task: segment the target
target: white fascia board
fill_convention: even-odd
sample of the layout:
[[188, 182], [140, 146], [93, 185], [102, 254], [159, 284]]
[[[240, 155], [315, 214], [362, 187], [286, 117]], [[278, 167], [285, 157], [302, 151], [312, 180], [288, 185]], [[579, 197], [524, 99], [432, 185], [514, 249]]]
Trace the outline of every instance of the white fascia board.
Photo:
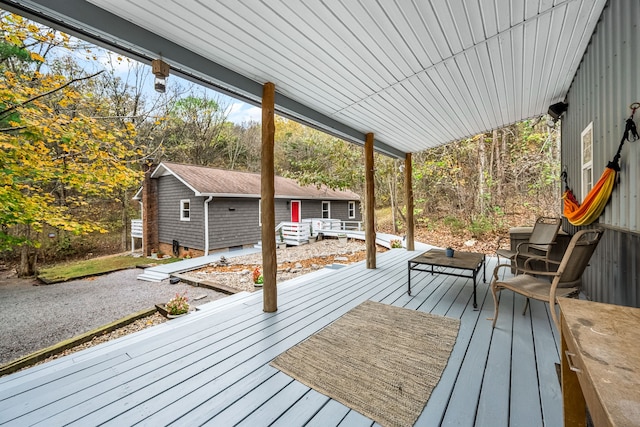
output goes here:
[[172, 175], [182, 183], [193, 192], [195, 196], [202, 196], [203, 194], [199, 192], [193, 187], [179, 176], [163, 163], [161, 162], [151, 175], [151, 178], [158, 178], [162, 176]]

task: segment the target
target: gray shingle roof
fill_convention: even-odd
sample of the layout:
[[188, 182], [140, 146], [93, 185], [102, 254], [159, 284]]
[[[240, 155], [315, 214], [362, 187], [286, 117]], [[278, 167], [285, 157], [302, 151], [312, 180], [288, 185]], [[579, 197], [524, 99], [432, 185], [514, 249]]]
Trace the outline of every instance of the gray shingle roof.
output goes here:
[[[152, 174], [152, 178], [157, 178], [166, 175], [173, 175], [194, 191], [194, 195], [225, 197], [254, 197], [259, 198], [261, 193], [261, 175], [257, 173], [241, 172], [207, 167], [165, 162], [161, 162]], [[360, 196], [350, 190], [342, 191], [329, 189], [326, 185], [319, 188], [315, 186], [302, 186], [292, 179], [275, 176], [275, 198], [289, 198], [335, 200], [360, 200]]]

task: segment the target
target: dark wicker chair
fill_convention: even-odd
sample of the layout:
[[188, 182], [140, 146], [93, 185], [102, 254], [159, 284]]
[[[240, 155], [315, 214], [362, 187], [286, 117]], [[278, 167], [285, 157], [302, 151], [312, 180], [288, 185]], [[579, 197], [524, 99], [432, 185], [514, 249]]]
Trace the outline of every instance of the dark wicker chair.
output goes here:
[[515, 250], [500, 248], [500, 238], [498, 241], [498, 248], [495, 253], [498, 258], [498, 263], [500, 263], [500, 258], [506, 258], [511, 260], [514, 266], [523, 267], [525, 263], [531, 259], [539, 260], [544, 262], [548, 272], [549, 269], [549, 256], [559, 230], [561, 225], [561, 218], [557, 217], [539, 217], [536, 221], [528, 241], [519, 243]]
[[529, 298], [549, 302], [553, 320], [558, 328], [559, 324], [555, 308], [556, 297], [569, 297], [578, 295], [581, 288], [581, 277], [604, 232], [602, 229], [579, 230], [572, 238], [561, 262], [548, 260], [551, 263], [558, 264], [558, 269], [554, 272], [529, 269], [531, 268], [528, 260], [524, 268], [516, 267], [516, 275], [503, 280], [499, 279], [498, 271], [502, 268], [512, 268], [512, 264], [499, 264], [494, 270], [491, 286], [495, 307], [493, 322], [493, 328], [497, 322], [499, 302], [498, 293], [505, 289], [518, 293], [527, 297], [525, 312], [528, 305]]

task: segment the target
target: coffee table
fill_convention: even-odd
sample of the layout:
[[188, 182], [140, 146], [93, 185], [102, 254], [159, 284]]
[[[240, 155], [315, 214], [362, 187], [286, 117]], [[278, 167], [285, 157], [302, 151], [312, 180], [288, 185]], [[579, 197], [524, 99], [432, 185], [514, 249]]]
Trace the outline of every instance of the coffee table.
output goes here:
[[431, 249], [408, 261], [408, 295], [411, 295], [411, 272], [415, 271], [436, 273], [459, 277], [473, 278], [473, 303], [474, 309], [477, 309], [476, 291], [476, 277], [482, 267], [483, 273], [483, 280], [486, 284], [486, 268], [483, 268], [485, 264], [485, 255], [480, 253], [456, 251], [453, 257], [447, 257], [444, 250], [436, 249]]

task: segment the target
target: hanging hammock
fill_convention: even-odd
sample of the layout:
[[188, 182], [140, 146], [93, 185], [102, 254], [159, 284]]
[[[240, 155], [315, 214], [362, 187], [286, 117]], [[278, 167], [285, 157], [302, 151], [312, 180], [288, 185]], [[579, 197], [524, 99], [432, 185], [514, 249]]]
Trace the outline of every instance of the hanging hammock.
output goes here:
[[622, 148], [625, 141], [637, 140], [639, 138], [633, 118], [636, 109], [640, 108], [640, 103], [635, 103], [631, 105], [632, 112], [631, 116], [627, 119], [624, 134], [618, 148], [617, 152], [612, 161], [608, 163], [602, 175], [598, 181], [588, 193], [582, 204], [579, 203], [572, 191], [568, 186], [566, 171], [562, 172], [562, 178], [565, 183], [565, 190], [562, 197], [564, 200], [564, 206], [563, 213], [570, 223], [576, 226], [582, 226], [591, 224], [600, 216], [611, 196], [618, 172], [620, 171], [619, 161]]

